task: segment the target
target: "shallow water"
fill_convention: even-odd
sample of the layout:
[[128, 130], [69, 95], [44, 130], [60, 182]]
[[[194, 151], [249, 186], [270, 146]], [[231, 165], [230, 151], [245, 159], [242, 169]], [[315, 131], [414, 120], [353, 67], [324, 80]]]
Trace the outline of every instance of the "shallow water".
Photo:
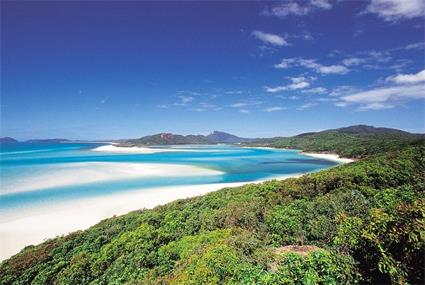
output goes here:
[[[0, 154], [0, 213], [18, 211], [23, 208], [80, 199], [131, 191], [142, 191], [149, 188], [170, 186], [236, 182], [249, 182], [296, 174], [316, 171], [336, 165], [335, 162], [305, 156], [294, 150], [283, 150], [252, 148], [246, 148], [224, 145], [196, 146], [173, 146], [176, 152], [163, 152], [147, 154], [111, 153], [91, 151], [100, 144], [69, 143], [54, 144], [21, 144], [2, 146]], [[138, 165], [142, 163], [187, 165], [214, 170], [201, 175], [190, 172], [171, 176], [166, 173], [151, 175], [144, 173], [125, 173], [127, 165]], [[121, 171], [119, 176], [117, 170]]]

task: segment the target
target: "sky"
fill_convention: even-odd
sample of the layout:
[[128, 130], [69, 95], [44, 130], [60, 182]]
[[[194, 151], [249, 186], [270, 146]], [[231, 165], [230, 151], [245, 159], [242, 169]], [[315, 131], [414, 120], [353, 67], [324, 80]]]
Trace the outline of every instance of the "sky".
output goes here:
[[44, 138], [93, 139], [133, 138], [161, 132], [185, 134], [206, 134], [216, 129], [247, 137], [285, 136], [357, 124], [364, 124], [402, 129], [413, 132], [425, 132], [424, 0], [373, 0], [357, 1], [307, 0], [303, 1], [155, 1], [55, 1], [1, 1], [1, 59], [0, 136], [9, 136], [19, 139]]

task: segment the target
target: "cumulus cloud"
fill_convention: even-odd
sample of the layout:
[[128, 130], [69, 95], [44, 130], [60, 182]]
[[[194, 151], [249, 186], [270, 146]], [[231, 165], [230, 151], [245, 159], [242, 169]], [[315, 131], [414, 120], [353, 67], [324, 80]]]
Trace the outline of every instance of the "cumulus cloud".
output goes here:
[[404, 19], [410, 19], [419, 17], [423, 17], [425, 13], [425, 2], [422, 0], [372, 0], [370, 4], [366, 8], [366, 13], [372, 13], [383, 19], [385, 21], [396, 21]]
[[425, 85], [423, 84], [425, 81], [425, 68], [424, 70], [411, 74], [399, 74], [387, 77], [385, 81], [392, 83], [392, 86], [388, 86], [361, 91], [351, 86], [341, 86], [333, 90], [330, 94], [338, 99], [335, 105], [339, 107], [345, 107], [351, 105], [358, 105], [357, 111], [390, 109], [407, 101], [421, 99], [425, 99]]
[[274, 34], [270, 33], [266, 33], [261, 31], [258, 31], [256, 30], [252, 32], [252, 35], [259, 40], [266, 44], [268, 44], [281, 47], [282, 46], [287, 46], [289, 45], [287, 41], [281, 36]]
[[299, 66], [314, 70], [315, 72], [323, 74], [345, 74], [349, 72], [349, 70], [346, 66], [338, 64], [330, 65], [325, 65], [318, 63], [315, 59], [293, 58], [282, 59], [282, 60], [279, 64], [275, 64], [274, 67], [280, 69], [284, 69], [292, 67]]
[[302, 76], [298, 77], [293, 77], [289, 79], [293, 82], [287, 85], [272, 87], [265, 87], [266, 91], [270, 93], [274, 93], [289, 90], [295, 90], [302, 89], [306, 88], [310, 86], [310, 83], [306, 77]]
[[425, 82], [425, 69], [415, 74], [398, 74], [394, 76], [387, 77], [386, 80], [386, 81], [393, 82], [397, 84], [414, 84], [422, 82]]
[[311, 0], [309, 1], [286, 1], [267, 8], [263, 11], [263, 15], [273, 16], [283, 18], [289, 15], [299, 16], [303, 16], [311, 13], [317, 11], [324, 10], [328, 10], [332, 8], [332, 5], [329, 0]]
[[363, 91], [343, 96], [339, 98], [340, 100], [336, 105], [340, 107], [344, 107], [354, 103], [359, 105], [358, 111], [372, 110], [376, 110], [393, 108], [395, 104], [408, 100], [421, 99], [425, 99], [425, 92], [423, 84], [415, 84], [413, 85], [409, 85], [395, 86], [371, 89], [372, 90]]

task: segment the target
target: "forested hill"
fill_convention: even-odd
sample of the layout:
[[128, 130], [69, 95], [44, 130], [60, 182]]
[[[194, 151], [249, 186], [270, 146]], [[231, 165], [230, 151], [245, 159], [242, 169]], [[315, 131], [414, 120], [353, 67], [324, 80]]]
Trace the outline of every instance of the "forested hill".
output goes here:
[[171, 145], [194, 144], [214, 144], [218, 143], [239, 144], [243, 144], [249, 146], [264, 146], [282, 148], [300, 149], [305, 151], [324, 152], [329, 152], [339, 154], [340, 156], [354, 158], [361, 158], [387, 151], [396, 150], [413, 143], [418, 143], [425, 140], [424, 134], [414, 134], [401, 130], [389, 128], [376, 127], [364, 125], [357, 125], [347, 127], [316, 132], [305, 133], [290, 137], [258, 138], [260, 139], [244, 138], [222, 132], [215, 131], [207, 136], [201, 135], [183, 135], [164, 133], [133, 139], [120, 141], [121, 146]]
[[424, 284], [425, 214], [425, 146], [419, 143], [347, 164], [298, 178], [226, 189], [199, 197], [177, 201], [149, 210], [142, 210], [105, 220], [89, 229], [47, 241], [40, 245], [28, 247], [0, 265], [0, 284], [357, 284]]
[[125, 140], [121, 141], [121, 146], [153, 145], [171, 145], [194, 144], [205, 144], [228, 143], [234, 143], [249, 142], [253, 139], [243, 138], [230, 134], [223, 132], [215, 131], [207, 136], [201, 135], [182, 135], [167, 133], [162, 133], [149, 136], [146, 136], [136, 139]]
[[396, 150], [413, 143], [423, 143], [425, 138], [424, 134], [413, 134], [401, 130], [386, 128], [376, 128], [371, 126], [361, 125], [357, 125], [348, 127], [317, 132], [306, 133], [291, 137], [258, 140], [252, 143], [252, 145], [257, 145], [284, 148], [300, 149], [304, 151], [321, 152], [328, 152], [335, 153], [344, 157], [357, 158], [361, 158], [381, 153], [387, 151], [391, 151]]

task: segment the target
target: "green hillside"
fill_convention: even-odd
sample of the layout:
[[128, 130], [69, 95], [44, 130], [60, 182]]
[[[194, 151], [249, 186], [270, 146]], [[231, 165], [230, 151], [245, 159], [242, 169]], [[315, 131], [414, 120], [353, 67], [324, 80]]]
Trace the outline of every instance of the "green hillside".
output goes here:
[[354, 284], [358, 283], [381, 284], [424, 284], [425, 214], [425, 146], [418, 144], [298, 178], [226, 189], [200, 197], [178, 201], [150, 210], [142, 210], [105, 220], [87, 230], [49, 240], [40, 245], [28, 247], [0, 265], [0, 284]]
[[321, 152], [332, 152], [344, 157], [357, 158], [361, 158], [377, 154], [384, 152], [397, 150], [407, 145], [415, 142], [419, 143], [423, 141], [425, 135], [413, 134], [399, 130], [386, 128], [377, 128], [369, 126], [360, 125], [319, 132], [307, 133], [291, 137], [259, 140], [255, 143], [258, 145], [282, 148], [287, 148], [300, 149], [304, 151]]
[[135, 146], [158, 145], [171, 145], [194, 144], [206, 144], [229, 143], [227, 144], [246, 142], [252, 141], [254, 139], [243, 138], [230, 134], [223, 132], [215, 131], [207, 136], [201, 135], [182, 135], [167, 133], [162, 133], [154, 135], [146, 136], [136, 139], [125, 140], [121, 141], [121, 146]]

